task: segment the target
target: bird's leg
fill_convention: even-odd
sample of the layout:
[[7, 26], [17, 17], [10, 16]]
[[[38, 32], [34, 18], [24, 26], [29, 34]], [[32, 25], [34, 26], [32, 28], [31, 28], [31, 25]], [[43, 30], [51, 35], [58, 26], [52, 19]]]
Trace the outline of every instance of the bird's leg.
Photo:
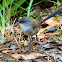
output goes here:
[[28, 36], [28, 38], [29, 42], [33, 41], [32, 38], [32, 36]]
[[33, 41], [34, 39], [35, 41], [39, 39], [38, 38], [37, 35], [34, 35], [33, 37]]

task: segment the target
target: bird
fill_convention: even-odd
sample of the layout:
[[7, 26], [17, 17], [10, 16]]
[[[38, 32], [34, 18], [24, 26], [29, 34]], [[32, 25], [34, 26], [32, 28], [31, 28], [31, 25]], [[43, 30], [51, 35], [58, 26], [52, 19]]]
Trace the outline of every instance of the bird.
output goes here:
[[32, 36], [37, 34], [39, 30], [42, 23], [43, 23], [50, 18], [55, 16], [57, 14], [62, 10], [62, 7], [59, 7], [57, 10], [52, 13], [42, 21], [35, 21], [32, 19], [28, 17], [22, 17], [22, 19], [21, 19], [17, 22], [25, 35]]

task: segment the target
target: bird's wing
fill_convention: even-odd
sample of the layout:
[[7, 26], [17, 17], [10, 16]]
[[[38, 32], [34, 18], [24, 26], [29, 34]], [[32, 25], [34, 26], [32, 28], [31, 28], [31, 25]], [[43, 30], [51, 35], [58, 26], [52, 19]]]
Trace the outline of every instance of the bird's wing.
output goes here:
[[41, 21], [35, 21], [32, 25], [33, 28], [37, 27], [40, 22]]

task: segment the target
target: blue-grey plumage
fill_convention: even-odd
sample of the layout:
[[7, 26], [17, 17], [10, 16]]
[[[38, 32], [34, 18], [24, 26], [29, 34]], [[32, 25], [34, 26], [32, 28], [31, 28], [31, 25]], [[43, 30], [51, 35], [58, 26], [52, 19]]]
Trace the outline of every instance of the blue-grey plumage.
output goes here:
[[[39, 30], [38, 28], [36, 29], [35, 27], [33, 30], [32, 25], [35, 21], [27, 17], [22, 17], [22, 19], [20, 19], [18, 23], [19, 23], [20, 27], [25, 34], [31, 36], [36, 34]], [[21, 23], [22, 22], [24, 23]], [[35, 33], [35, 31], [36, 31], [36, 32]]]
[[22, 19], [21, 19], [16, 23], [19, 23], [20, 27], [25, 34], [31, 36], [37, 34], [38, 30], [39, 31], [41, 24], [41, 23], [45, 22], [45, 21], [59, 13], [62, 9], [62, 7], [60, 7], [55, 11], [42, 21], [37, 21], [37, 22], [27, 17], [22, 17]]

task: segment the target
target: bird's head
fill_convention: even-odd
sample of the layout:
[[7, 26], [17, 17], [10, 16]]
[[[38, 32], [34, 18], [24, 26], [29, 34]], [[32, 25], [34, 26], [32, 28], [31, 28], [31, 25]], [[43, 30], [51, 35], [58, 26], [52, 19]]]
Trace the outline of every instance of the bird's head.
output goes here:
[[22, 19], [21, 19], [16, 23], [23, 24], [31, 25], [35, 22], [33, 20], [27, 17], [22, 17]]

